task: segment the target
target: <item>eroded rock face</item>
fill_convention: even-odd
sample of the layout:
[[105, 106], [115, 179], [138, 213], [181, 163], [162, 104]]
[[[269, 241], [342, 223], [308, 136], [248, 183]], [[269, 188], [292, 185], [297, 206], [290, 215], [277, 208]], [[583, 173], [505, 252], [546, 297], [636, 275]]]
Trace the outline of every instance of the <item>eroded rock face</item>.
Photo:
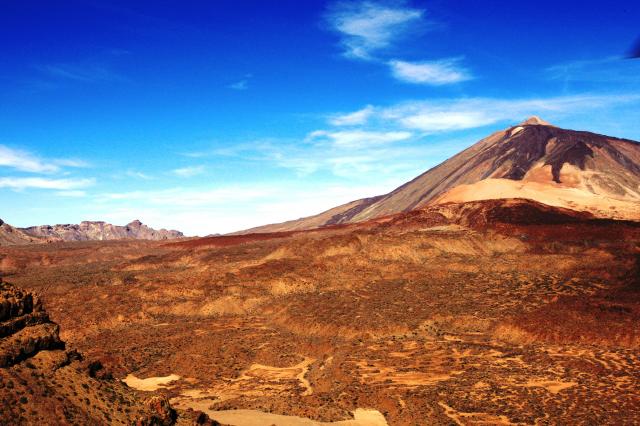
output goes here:
[[176, 421], [177, 417], [177, 413], [171, 406], [167, 398], [160, 396], [153, 396], [145, 401], [145, 404], [148, 408], [150, 412], [149, 414], [138, 419], [135, 424], [137, 426], [172, 426]]
[[36, 237], [41, 237], [61, 239], [65, 241], [110, 240], [123, 239], [164, 240], [179, 238], [184, 236], [182, 232], [171, 230], [162, 229], [158, 230], [149, 227], [138, 220], [135, 220], [124, 226], [115, 225], [101, 221], [84, 221], [79, 224], [69, 224], [47, 225], [36, 226], [20, 229], [27, 234]]
[[43, 243], [47, 240], [30, 235], [23, 231], [18, 228], [13, 227], [7, 223], [0, 219], [0, 246], [18, 245], [29, 244], [39, 242]]
[[63, 349], [65, 344], [59, 338], [59, 326], [51, 322], [40, 301], [36, 295], [17, 288], [7, 283], [0, 283], [0, 367], [6, 367], [37, 354], [40, 350]]
[[80, 425], [129, 424], [164, 426], [212, 423], [198, 423], [197, 413], [180, 413], [172, 408], [165, 397], [153, 397], [143, 402], [135, 392], [115, 377], [97, 360], [86, 359], [76, 350], [66, 350], [64, 342], [59, 338], [59, 326], [52, 322], [37, 294], [0, 281], [0, 425], [47, 425], [51, 424]]

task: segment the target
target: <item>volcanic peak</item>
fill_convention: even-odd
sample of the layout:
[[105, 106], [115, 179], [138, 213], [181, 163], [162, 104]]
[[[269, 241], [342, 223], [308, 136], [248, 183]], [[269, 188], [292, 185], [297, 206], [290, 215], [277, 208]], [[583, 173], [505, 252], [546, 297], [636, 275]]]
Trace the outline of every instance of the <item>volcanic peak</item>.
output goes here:
[[519, 126], [530, 125], [540, 125], [551, 126], [553, 125], [539, 117], [534, 115], [530, 117], [526, 120], [519, 124]]

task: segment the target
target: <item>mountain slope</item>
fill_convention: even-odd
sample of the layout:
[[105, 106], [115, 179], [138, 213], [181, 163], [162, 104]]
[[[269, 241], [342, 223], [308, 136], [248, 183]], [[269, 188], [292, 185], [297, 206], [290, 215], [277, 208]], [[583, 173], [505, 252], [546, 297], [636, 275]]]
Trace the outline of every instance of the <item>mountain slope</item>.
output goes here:
[[0, 246], [16, 245], [46, 242], [46, 239], [25, 233], [23, 230], [14, 227], [6, 223], [0, 219]]
[[519, 125], [494, 133], [386, 195], [354, 201], [315, 216], [279, 224], [253, 228], [250, 232], [269, 232], [302, 229], [341, 223], [351, 223], [414, 209], [435, 203], [472, 201], [482, 199], [524, 197], [552, 205], [590, 211], [598, 216], [640, 219], [640, 143], [592, 133], [558, 128], [536, 117], [532, 117]]
[[102, 221], [84, 221], [79, 224], [47, 225], [35, 226], [21, 229], [25, 234], [35, 237], [39, 237], [54, 238], [69, 241], [102, 240], [129, 239], [162, 240], [179, 238], [184, 236], [181, 232], [173, 230], [156, 230], [143, 224], [139, 220], [135, 220], [124, 226], [113, 225]]

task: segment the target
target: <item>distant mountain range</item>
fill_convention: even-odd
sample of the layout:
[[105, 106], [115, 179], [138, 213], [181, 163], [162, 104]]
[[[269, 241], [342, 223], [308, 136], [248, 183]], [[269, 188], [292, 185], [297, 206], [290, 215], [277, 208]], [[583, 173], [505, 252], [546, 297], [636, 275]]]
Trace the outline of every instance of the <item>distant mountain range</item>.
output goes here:
[[548, 205], [589, 212], [598, 217], [605, 217], [640, 220], [640, 143], [633, 141], [586, 132], [558, 128], [537, 117], [532, 117], [518, 125], [496, 132], [391, 192], [384, 195], [357, 200], [334, 208], [317, 215], [296, 220], [249, 229], [240, 233], [286, 231], [308, 229], [331, 225], [358, 222], [436, 204], [494, 199], [523, 198], [534, 200]]
[[16, 228], [0, 220], [0, 245], [10, 245], [64, 241], [116, 240], [121, 239], [166, 240], [184, 237], [182, 232], [164, 229], [156, 230], [143, 224], [139, 220], [135, 220], [124, 226], [113, 225], [102, 221], [84, 221], [79, 224], [66, 224], [34, 226], [25, 228]]

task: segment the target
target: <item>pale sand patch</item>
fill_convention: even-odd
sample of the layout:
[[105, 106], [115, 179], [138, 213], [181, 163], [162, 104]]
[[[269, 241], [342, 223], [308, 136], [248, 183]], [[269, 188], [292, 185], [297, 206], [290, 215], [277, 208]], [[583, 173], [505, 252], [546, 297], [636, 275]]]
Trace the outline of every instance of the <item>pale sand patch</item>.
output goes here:
[[276, 367], [259, 364], [252, 364], [246, 372], [234, 381], [251, 380], [254, 378], [259, 378], [265, 380], [285, 380], [291, 378], [292, 376], [298, 380], [305, 389], [303, 396], [311, 395], [313, 394], [313, 390], [309, 382], [305, 377], [309, 367], [316, 359], [306, 357], [303, 361], [298, 364], [291, 367]]
[[[487, 179], [471, 184], [457, 186], [437, 197], [432, 203], [437, 204], [452, 202], [456, 203], [483, 200], [513, 198], [522, 198], [534, 200], [552, 206], [567, 208], [577, 210], [587, 211], [599, 217], [611, 217], [629, 219], [640, 219], [640, 204], [637, 199], [630, 196], [624, 199], [619, 198], [607, 193], [594, 193], [580, 186], [571, 186], [549, 182], [537, 182], [537, 175], [535, 180], [526, 180], [518, 181], [506, 179]], [[566, 173], [563, 177], [568, 180]]]
[[256, 410], [232, 410], [216, 411], [206, 410], [209, 417], [221, 423], [236, 426], [269, 426], [273, 425], [280, 426], [387, 426], [388, 424], [383, 416], [379, 411], [370, 409], [356, 409], [354, 412], [354, 419], [334, 422], [321, 422], [297, 416], [289, 416], [267, 413]]
[[442, 369], [438, 369], [429, 372], [413, 371], [399, 371], [395, 368], [376, 364], [369, 366], [367, 360], [356, 363], [360, 370], [361, 382], [366, 383], [381, 383], [390, 381], [393, 385], [410, 387], [435, 385], [440, 382], [446, 381], [450, 379], [455, 375], [461, 374], [464, 371], [452, 370], [446, 371]]
[[130, 373], [126, 378], [122, 380], [125, 383], [130, 387], [142, 391], [154, 391], [160, 388], [165, 387], [170, 383], [178, 380], [182, 378], [178, 375], [172, 374], [168, 376], [160, 377], [152, 377], [144, 379], [141, 379]]
[[520, 126], [516, 127], [511, 131], [510, 137], [515, 135], [524, 129], [524, 127]]

